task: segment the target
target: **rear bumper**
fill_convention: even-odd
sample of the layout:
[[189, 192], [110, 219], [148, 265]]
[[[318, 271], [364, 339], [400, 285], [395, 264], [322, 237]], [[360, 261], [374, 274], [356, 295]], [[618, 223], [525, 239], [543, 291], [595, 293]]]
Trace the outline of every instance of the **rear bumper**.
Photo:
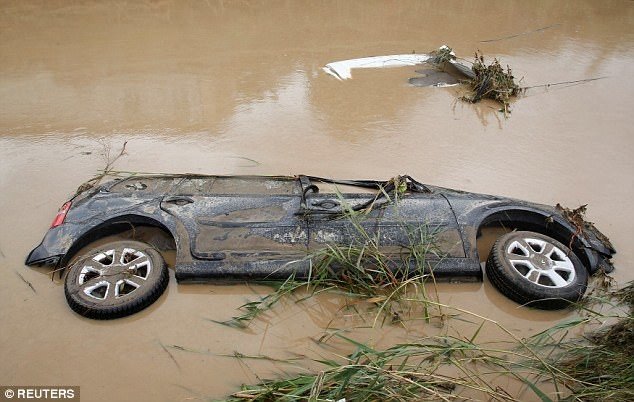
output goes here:
[[42, 265], [57, 266], [62, 263], [64, 258], [75, 241], [77, 228], [72, 224], [64, 224], [48, 230], [40, 244], [29, 253], [24, 263], [29, 266], [36, 265]]
[[61, 254], [56, 255], [47, 250], [43, 245], [39, 245], [30, 252], [26, 259], [25, 264], [30, 266], [37, 265], [57, 266], [62, 258]]

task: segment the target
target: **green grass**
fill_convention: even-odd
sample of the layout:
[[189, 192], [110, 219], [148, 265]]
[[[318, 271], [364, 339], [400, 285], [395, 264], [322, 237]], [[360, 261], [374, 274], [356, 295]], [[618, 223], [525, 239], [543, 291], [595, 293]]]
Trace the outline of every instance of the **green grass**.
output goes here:
[[[484, 400], [514, 401], [528, 399], [546, 401], [617, 401], [634, 400], [633, 346], [631, 313], [617, 316], [604, 315], [588, 309], [580, 317], [563, 322], [525, 339], [518, 337], [495, 321], [464, 310], [443, 305], [445, 310], [454, 310], [475, 323], [480, 322], [471, 334], [458, 336], [443, 335], [426, 337], [380, 350], [339, 334], [335, 335], [353, 347], [354, 351], [344, 357], [324, 358], [311, 361], [322, 365], [321, 369], [311, 373], [266, 380], [257, 385], [246, 385], [225, 400], [230, 401], [366, 401], [466, 400], [477, 394]], [[632, 302], [634, 284], [623, 289], [604, 294], [604, 302], [619, 304]], [[616, 323], [600, 331], [587, 333], [581, 337], [568, 335], [590, 323], [616, 319]], [[508, 378], [523, 386], [525, 392], [509, 392], [495, 383], [498, 378]], [[478, 338], [484, 326], [488, 332], [499, 331], [499, 342], [480, 342]]]
[[245, 387], [231, 396], [228, 401], [249, 400], [261, 401], [290, 400], [323, 401], [343, 399], [353, 401], [378, 400], [384, 401], [445, 400], [455, 399], [454, 391], [459, 385], [486, 391], [493, 395], [504, 398], [505, 396], [490, 388], [484, 382], [480, 383], [469, 381], [467, 376], [461, 379], [449, 377], [438, 372], [440, 366], [454, 360], [460, 360], [470, 355], [473, 349], [459, 341], [447, 344], [430, 341], [426, 343], [399, 344], [385, 350], [378, 350], [339, 335], [343, 339], [356, 347], [355, 351], [342, 360], [319, 360], [324, 369], [315, 374], [297, 376], [287, 379], [266, 381], [259, 385]]

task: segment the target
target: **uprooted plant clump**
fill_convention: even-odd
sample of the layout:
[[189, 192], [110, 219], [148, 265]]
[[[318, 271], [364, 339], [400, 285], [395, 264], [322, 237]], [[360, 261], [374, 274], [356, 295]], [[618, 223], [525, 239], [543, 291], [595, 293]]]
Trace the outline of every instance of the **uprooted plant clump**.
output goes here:
[[[442, 46], [437, 50], [430, 53], [431, 58], [428, 63], [432, 64], [438, 71], [448, 72], [455, 77], [460, 77], [456, 80], [470, 86], [471, 94], [462, 96], [462, 100], [472, 103], [476, 103], [483, 99], [491, 99], [503, 105], [501, 110], [506, 116], [510, 111], [510, 104], [511, 98], [517, 96], [522, 90], [516, 82], [510, 67], [503, 68], [497, 58], [487, 65], [482, 54], [476, 53], [471, 68], [457, 61], [457, 57], [451, 48], [447, 46]], [[415, 84], [419, 78], [411, 78], [410, 83]]]
[[483, 55], [476, 52], [472, 68], [475, 77], [467, 81], [471, 88], [473, 93], [462, 97], [463, 100], [473, 103], [477, 102], [483, 99], [491, 99], [498, 102], [503, 106], [501, 110], [506, 116], [510, 111], [510, 102], [511, 98], [518, 95], [521, 90], [515, 79], [509, 66], [504, 70], [499, 61], [495, 58], [488, 66], [485, 62]]

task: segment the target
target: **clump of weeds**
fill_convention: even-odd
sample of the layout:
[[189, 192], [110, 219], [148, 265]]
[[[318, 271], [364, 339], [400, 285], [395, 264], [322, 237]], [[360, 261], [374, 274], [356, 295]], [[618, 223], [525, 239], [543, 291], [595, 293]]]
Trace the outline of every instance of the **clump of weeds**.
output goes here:
[[464, 100], [473, 103], [478, 102], [483, 99], [491, 99], [498, 102], [502, 105], [501, 111], [507, 116], [510, 112], [510, 104], [511, 98], [517, 96], [521, 90], [515, 79], [509, 66], [504, 69], [496, 58], [487, 65], [482, 54], [476, 53], [472, 68], [475, 77], [467, 81], [471, 88], [472, 94], [461, 97]]

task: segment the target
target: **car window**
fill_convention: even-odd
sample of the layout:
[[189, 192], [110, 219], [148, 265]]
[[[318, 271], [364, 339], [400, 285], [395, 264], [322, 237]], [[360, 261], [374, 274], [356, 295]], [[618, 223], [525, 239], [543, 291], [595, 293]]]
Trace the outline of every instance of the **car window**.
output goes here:
[[239, 195], [243, 194], [262, 195], [300, 195], [300, 189], [298, 181], [291, 178], [287, 178], [243, 177], [216, 177], [211, 187], [211, 194], [235, 194]]
[[358, 186], [341, 184], [337, 184], [322, 182], [312, 182], [317, 185], [319, 189], [319, 193], [324, 194], [338, 194], [336, 193], [345, 194], [376, 194], [378, 190], [374, 188], [370, 188]]
[[300, 186], [298, 180], [290, 178], [244, 177], [210, 177], [133, 177], [122, 181], [110, 187], [110, 192], [125, 193], [141, 193], [183, 195], [220, 195], [224, 194], [235, 195], [300, 195]]

